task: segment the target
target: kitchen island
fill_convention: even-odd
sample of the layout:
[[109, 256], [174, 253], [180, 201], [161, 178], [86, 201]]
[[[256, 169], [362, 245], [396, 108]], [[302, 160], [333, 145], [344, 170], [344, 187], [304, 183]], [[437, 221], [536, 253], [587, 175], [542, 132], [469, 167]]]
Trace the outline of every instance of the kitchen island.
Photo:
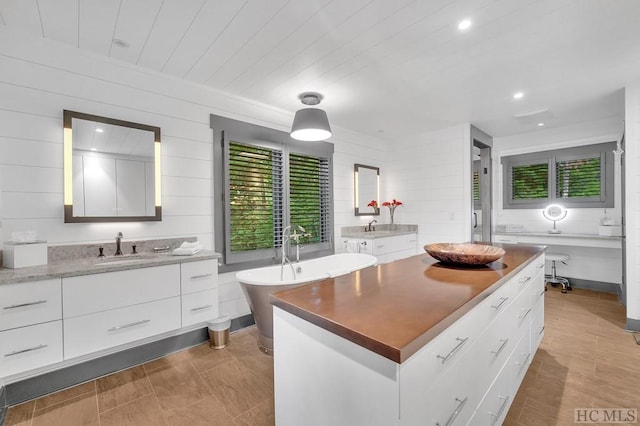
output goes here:
[[504, 244], [505, 256], [486, 266], [470, 268], [442, 264], [425, 254], [374, 267], [278, 293], [271, 297], [274, 307], [275, 371], [275, 408], [277, 425], [417, 425], [500, 424], [504, 417], [542, 337], [544, 302], [544, 247]]

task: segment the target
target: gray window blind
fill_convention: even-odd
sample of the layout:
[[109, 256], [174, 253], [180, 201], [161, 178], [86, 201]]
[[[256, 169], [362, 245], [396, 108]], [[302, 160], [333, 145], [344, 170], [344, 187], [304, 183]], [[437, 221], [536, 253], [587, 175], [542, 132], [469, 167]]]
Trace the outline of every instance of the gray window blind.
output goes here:
[[291, 153], [289, 157], [289, 175], [290, 223], [294, 226], [302, 226], [311, 236], [304, 242], [311, 243], [329, 242], [330, 207], [329, 174], [329, 159]]
[[544, 199], [548, 197], [548, 162], [535, 164], [515, 165], [511, 168], [511, 176], [512, 198], [515, 200], [523, 200]]
[[229, 225], [230, 254], [242, 252], [273, 248], [279, 240], [282, 231], [283, 217], [283, 164], [281, 151], [272, 149], [232, 142], [229, 144], [228, 173], [228, 193]]
[[598, 155], [597, 157], [559, 161], [556, 162], [556, 197], [565, 199], [569, 198], [586, 197], [595, 197], [600, 198], [601, 192], [601, 159]]

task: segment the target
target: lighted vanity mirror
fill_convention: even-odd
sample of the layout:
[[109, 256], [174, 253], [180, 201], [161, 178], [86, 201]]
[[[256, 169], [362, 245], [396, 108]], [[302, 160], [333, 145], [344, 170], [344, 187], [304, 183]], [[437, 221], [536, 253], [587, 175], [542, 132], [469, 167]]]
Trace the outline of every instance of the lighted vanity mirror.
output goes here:
[[354, 168], [355, 216], [370, 216], [379, 215], [379, 207], [373, 207], [368, 205], [374, 200], [379, 202], [379, 168], [355, 163]]
[[146, 125], [65, 110], [64, 117], [64, 223], [85, 222], [112, 222], [161, 221], [160, 127]]

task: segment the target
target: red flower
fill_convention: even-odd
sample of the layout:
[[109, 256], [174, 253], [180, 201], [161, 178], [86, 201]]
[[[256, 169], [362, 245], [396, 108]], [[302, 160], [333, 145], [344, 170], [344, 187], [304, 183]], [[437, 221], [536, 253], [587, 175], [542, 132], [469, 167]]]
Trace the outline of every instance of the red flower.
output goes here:
[[382, 206], [389, 207], [396, 207], [404, 204], [402, 202], [395, 199], [394, 198], [391, 202], [387, 201], [383, 202], [382, 205]]
[[370, 207], [377, 208], [378, 206], [378, 202], [375, 200], [373, 200], [369, 202], [367, 206]]

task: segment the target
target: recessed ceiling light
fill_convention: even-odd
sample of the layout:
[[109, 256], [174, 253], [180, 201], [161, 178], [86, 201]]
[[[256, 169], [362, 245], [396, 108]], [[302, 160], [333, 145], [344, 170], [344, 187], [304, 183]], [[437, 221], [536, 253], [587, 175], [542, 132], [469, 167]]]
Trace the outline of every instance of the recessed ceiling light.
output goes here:
[[471, 20], [467, 19], [464, 19], [458, 23], [458, 29], [462, 31], [466, 30], [470, 28], [472, 24]]
[[524, 94], [523, 92], [516, 92], [515, 94], [514, 92], [513, 98], [515, 99], [519, 99], [523, 98]]
[[126, 48], [130, 47], [130, 45], [127, 41], [120, 39], [114, 38], [112, 41], [113, 44], [119, 47]]
[[103, 129], [101, 128], [96, 128], [95, 132], [96, 131], [98, 133], [103, 133]]
[[538, 128], [539, 127], [542, 127], [546, 124], [542, 122], [538, 122], [540, 123], [537, 123]]
[[97, 151], [97, 149], [95, 148], [91, 148], [91, 151]]

